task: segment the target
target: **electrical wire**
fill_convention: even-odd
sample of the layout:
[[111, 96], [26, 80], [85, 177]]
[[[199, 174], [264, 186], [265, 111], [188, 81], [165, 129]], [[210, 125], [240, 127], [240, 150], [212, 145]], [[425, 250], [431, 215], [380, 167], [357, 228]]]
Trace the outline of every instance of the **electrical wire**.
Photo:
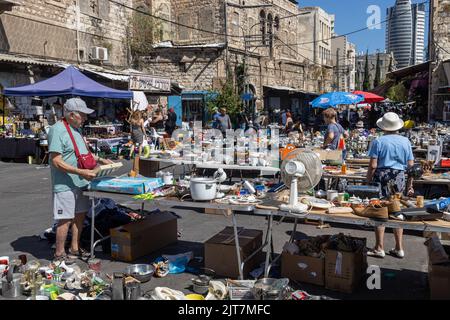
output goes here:
[[[292, 44], [288, 44], [291, 45], [299, 45], [310, 44], [331, 40], [342, 37], [350, 35], [361, 32], [367, 30], [376, 26], [379, 26], [388, 22], [393, 19], [405, 14], [406, 14], [413, 11], [411, 10], [406, 10], [401, 13], [394, 15], [394, 16], [387, 19], [369, 27], [369, 26], [349, 32], [345, 33], [341, 35], [336, 35], [329, 38], [312, 41], [308, 42], [304, 42]], [[425, 4], [429, 2], [429, 0], [425, 1], [417, 4]], [[429, 12], [429, 9], [424, 12]]]
[[[226, 33], [221, 33], [213, 31], [203, 29], [183, 24], [166, 18], [157, 16], [148, 12], [143, 11], [129, 6], [123, 3], [113, 0], [108, 0], [109, 2], [125, 8], [148, 16], [171, 24], [202, 32], [211, 34], [233, 38], [245, 38], [246, 36], [233, 35]], [[315, 43], [326, 41], [345, 36], [361, 32], [366, 30], [374, 26], [380, 25], [385, 23], [401, 15], [411, 12], [411, 10], [407, 10], [402, 13], [394, 16], [383, 21], [370, 27], [361, 28], [338, 36], [337, 35], [327, 39], [322, 39], [308, 42], [304, 42], [295, 44], [288, 44], [283, 42], [286, 46], [299, 45]], [[292, 17], [299, 16], [306, 13], [304, 12], [300, 13], [279, 18], [279, 20], [286, 19]], [[424, 4], [430, 1], [428, 0], [417, 4]]]
[[448, 54], [450, 54], [450, 52], [448, 51], [440, 45], [439, 44], [435, 39], [434, 42], [433, 40], [435, 46], [436, 46]]

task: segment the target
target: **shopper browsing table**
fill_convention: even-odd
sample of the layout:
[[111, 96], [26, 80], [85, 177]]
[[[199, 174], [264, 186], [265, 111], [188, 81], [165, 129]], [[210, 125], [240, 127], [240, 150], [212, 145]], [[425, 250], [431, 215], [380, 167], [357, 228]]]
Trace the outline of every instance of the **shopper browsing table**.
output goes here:
[[[367, 182], [377, 182], [381, 184], [383, 197], [388, 199], [396, 193], [402, 193], [406, 190], [405, 171], [414, 165], [414, 159], [410, 142], [406, 137], [398, 135], [398, 130], [404, 127], [404, 123], [396, 113], [389, 112], [377, 121], [377, 126], [384, 131], [384, 136], [377, 139], [372, 142], [369, 152], [370, 162], [367, 177]], [[384, 237], [385, 227], [376, 227], [376, 244], [374, 249], [368, 252], [368, 256], [385, 257], [384, 244]], [[404, 258], [404, 253], [402, 241], [403, 229], [394, 229], [394, 234], [396, 243], [396, 247], [390, 251], [390, 254], [399, 258]], [[403, 220], [402, 214], [396, 213], [392, 218]], [[408, 191], [409, 194], [415, 193], [411, 186]]]
[[[53, 198], [53, 210], [54, 218], [57, 222], [56, 239], [56, 249], [54, 257], [54, 261], [65, 262], [68, 264], [75, 262], [72, 260], [77, 257], [81, 258], [87, 254], [80, 249], [79, 242], [84, 220], [90, 206], [89, 198], [82, 194], [83, 190], [88, 186], [88, 180], [93, 179], [96, 175], [96, 171], [89, 169], [82, 169], [78, 168], [78, 161], [74, 141], [79, 154], [85, 155], [90, 153], [80, 131], [81, 126], [87, 118], [86, 114], [91, 114], [94, 110], [87, 108], [86, 103], [79, 98], [72, 98], [67, 101], [64, 106], [64, 118], [51, 127], [48, 135]], [[65, 251], [65, 243], [70, 226], [72, 229], [72, 237], [68, 256]], [[112, 163], [110, 160], [102, 159], [94, 155], [92, 155], [96, 161], [102, 164], [107, 164]]]
[[224, 135], [226, 134], [226, 130], [231, 129], [232, 129], [232, 126], [231, 121], [226, 109], [224, 108], [219, 108], [220, 114], [217, 118], [218, 124], [219, 122], [219, 128], [217, 129], [221, 130], [222, 134]]
[[[343, 127], [336, 121], [337, 117], [337, 112], [332, 108], [328, 108], [323, 112], [323, 116], [324, 120], [328, 127], [326, 132], [325, 137], [323, 148], [328, 148], [332, 150], [337, 150], [339, 146], [339, 142], [341, 138], [348, 138], [349, 135], [347, 131], [345, 131]], [[346, 155], [343, 155], [344, 160]]]
[[144, 140], [147, 140], [145, 127], [144, 120], [142, 112], [138, 111], [137, 111], [135, 112], [134, 112], [130, 120], [131, 128], [131, 136], [133, 144], [133, 148], [130, 152], [130, 158], [136, 147], [138, 147], [138, 153], [137, 157], [141, 156], [143, 145]]

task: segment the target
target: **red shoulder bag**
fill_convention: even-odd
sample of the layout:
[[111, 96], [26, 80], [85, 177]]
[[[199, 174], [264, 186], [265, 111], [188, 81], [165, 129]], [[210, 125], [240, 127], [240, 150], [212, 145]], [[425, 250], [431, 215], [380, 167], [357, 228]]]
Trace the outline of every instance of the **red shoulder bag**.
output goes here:
[[76, 143], [69, 125], [65, 119], [64, 118], [63, 122], [68, 132], [74, 147], [75, 155], [76, 153], [77, 163], [77, 167], [80, 169], [86, 169], [90, 170], [94, 169], [97, 165], [97, 163], [89, 149], [90, 148], [86, 145], [88, 152], [87, 154], [80, 154], [79, 150]]

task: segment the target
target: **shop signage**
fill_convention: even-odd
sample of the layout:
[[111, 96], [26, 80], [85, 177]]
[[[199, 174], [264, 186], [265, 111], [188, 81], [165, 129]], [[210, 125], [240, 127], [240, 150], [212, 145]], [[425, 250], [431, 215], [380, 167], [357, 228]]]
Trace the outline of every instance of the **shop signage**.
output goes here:
[[129, 88], [130, 90], [139, 91], [149, 92], [170, 93], [171, 91], [171, 84], [170, 79], [166, 78], [161, 78], [145, 75], [130, 75], [130, 79]]

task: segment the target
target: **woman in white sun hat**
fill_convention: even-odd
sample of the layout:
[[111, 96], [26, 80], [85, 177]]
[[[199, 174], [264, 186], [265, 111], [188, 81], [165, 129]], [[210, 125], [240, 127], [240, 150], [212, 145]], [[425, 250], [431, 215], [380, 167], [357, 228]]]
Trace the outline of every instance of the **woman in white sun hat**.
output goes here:
[[[404, 127], [404, 121], [395, 113], [389, 112], [377, 121], [377, 126], [384, 132], [383, 136], [373, 141], [369, 151], [370, 163], [367, 175], [367, 182], [377, 182], [381, 184], [382, 192], [382, 196], [387, 199], [396, 193], [404, 193], [406, 186], [405, 171], [414, 165], [414, 160], [410, 141], [405, 137], [399, 135], [398, 131]], [[368, 251], [368, 255], [382, 258], [385, 256], [384, 245], [384, 237], [385, 227], [376, 227], [375, 233], [376, 235], [376, 244], [373, 250]], [[402, 241], [403, 229], [394, 229], [394, 235], [397, 246], [388, 253], [399, 258], [404, 258], [404, 253]], [[393, 218], [403, 220], [403, 216], [399, 213], [393, 215]], [[414, 193], [413, 189], [409, 187], [408, 194]]]

